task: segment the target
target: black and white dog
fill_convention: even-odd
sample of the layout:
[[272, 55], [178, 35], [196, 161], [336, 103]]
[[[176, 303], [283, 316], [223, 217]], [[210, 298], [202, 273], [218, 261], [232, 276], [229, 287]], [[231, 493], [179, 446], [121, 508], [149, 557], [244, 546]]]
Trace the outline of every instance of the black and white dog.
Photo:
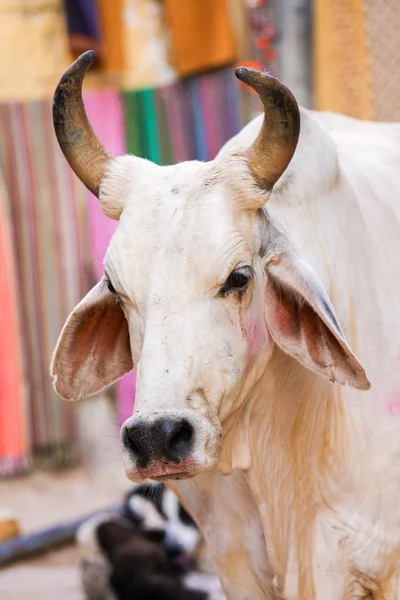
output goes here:
[[218, 600], [223, 597], [218, 579], [211, 576], [203, 577], [195, 572], [196, 564], [196, 554], [201, 538], [197, 526], [171, 491], [161, 484], [142, 484], [131, 491], [125, 498], [122, 514], [102, 513], [86, 521], [78, 530], [77, 541], [82, 550], [81, 573], [82, 585], [88, 600]]
[[200, 534], [196, 524], [180, 503], [174, 493], [161, 484], [142, 484], [127, 495], [124, 507], [124, 516], [138, 526], [144, 532], [159, 531], [162, 537], [164, 547], [170, 562], [171, 568], [174, 564], [177, 573], [181, 574], [194, 567], [196, 551], [200, 540]]

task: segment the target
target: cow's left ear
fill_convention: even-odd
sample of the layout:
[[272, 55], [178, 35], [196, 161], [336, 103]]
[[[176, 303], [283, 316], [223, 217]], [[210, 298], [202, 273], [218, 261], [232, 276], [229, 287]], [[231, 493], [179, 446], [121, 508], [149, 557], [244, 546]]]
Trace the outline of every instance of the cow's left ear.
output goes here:
[[109, 291], [105, 282], [101, 280], [77, 306], [69, 317], [60, 335], [53, 357], [51, 368], [51, 374], [54, 378], [54, 386], [57, 393], [63, 398], [69, 400], [77, 400], [94, 394], [119, 379], [133, 368], [128, 325], [119, 301], [117, 297]]
[[303, 260], [289, 253], [280, 253], [267, 260], [266, 267], [267, 282], [266, 287], [266, 320], [269, 331], [275, 342], [284, 352], [300, 361], [307, 368], [323, 376], [333, 382], [348, 384], [357, 389], [368, 390], [371, 386], [364, 369], [348, 345], [327, 294], [313, 269]]

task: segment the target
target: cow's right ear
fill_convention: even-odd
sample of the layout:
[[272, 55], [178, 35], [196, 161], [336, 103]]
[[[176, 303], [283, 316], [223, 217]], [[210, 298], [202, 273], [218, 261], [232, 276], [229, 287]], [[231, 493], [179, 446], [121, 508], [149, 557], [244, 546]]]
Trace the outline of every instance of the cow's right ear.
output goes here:
[[63, 398], [69, 400], [77, 400], [94, 394], [116, 381], [133, 369], [128, 324], [117, 296], [109, 291], [105, 282], [101, 280], [77, 306], [68, 318], [59, 338], [53, 357], [51, 368], [51, 374], [54, 378], [54, 386], [57, 393]]
[[269, 259], [266, 265], [267, 282], [266, 289], [266, 320], [269, 331], [276, 344], [289, 355], [295, 358], [307, 368], [334, 382], [348, 384], [357, 389], [366, 390], [370, 389], [370, 383], [363, 367], [348, 345], [327, 294], [317, 276], [309, 264], [300, 258], [290, 253], [279, 253]]

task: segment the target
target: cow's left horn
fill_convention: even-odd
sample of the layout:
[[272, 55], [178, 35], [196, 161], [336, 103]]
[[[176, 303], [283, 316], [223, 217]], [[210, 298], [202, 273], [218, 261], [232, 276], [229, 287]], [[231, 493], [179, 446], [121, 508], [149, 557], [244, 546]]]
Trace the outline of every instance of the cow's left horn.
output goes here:
[[82, 98], [82, 85], [85, 74], [95, 59], [95, 51], [87, 51], [68, 67], [61, 78], [54, 94], [53, 101], [53, 121], [56, 134], [59, 144], [68, 162], [78, 177], [92, 193], [99, 197], [99, 193], [101, 182], [113, 157], [106, 149], [98, 139], [91, 126], [87, 117]]
[[247, 151], [249, 167], [258, 184], [266, 190], [270, 190], [286, 169], [293, 156], [297, 145], [300, 129], [300, 117], [298, 105], [293, 95], [278, 79], [265, 73], [247, 67], [237, 67], [236, 72], [236, 77], [252, 88], [258, 93], [263, 103], [265, 113], [262, 127], [256, 139]]

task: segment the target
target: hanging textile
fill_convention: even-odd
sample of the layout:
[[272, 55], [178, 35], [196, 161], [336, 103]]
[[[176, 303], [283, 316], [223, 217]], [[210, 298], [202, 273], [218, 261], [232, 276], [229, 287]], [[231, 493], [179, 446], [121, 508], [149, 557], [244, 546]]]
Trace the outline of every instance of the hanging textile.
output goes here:
[[376, 2], [372, 0], [317, 0], [315, 7], [314, 22], [314, 72], [315, 90], [314, 94], [315, 108], [342, 113], [356, 118], [395, 121], [400, 120], [400, 106], [398, 100], [400, 89], [400, 64], [398, 58], [398, 33], [400, 29], [400, 13], [397, 1]]
[[239, 105], [238, 88], [232, 69], [225, 68], [154, 90], [146, 90], [123, 93], [127, 139], [127, 152], [147, 158], [158, 164], [169, 164], [185, 160], [212, 160], [224, 143], [239, 131], [241, 124]]
[[104, 52], [100, 36], [99, 18], [96, 0], [64, 0], [64, 7], [66, 15], [68, 31], [70, 51], [74, 59], [87, 50], [96, 50], [97, 60], [102, 61]]
[[[121, 95], [117, 91], [109, 89], [96, 92], [89, 92], [84, 95], [84, 100], [89, 120], [99, 138], [105, 146], [115, 157], [125, 153], [125, 135]], [[105, 216], [101, 209], [99, 200], [88, 191], [88, 211], [89, 245], [96, 282], [104, 275], [103, 260], [110, 240], [116, 228], [117, 222]], [[130, 373], [116, 384], [118, 421], [119, 425], [132, 413], [135, 395], [135, 373]], [[106, 113], [107, 119], [103, 118]]]
[[60, 74], [70, 61], [63, 9], [61, 0], [9, 0], [0, 2], [0, 102], [50, 98], [58, 81]]
[[125, 69], [123, 75], [123, 87], [128, 90], [137, 89], [147, 89], [169, 84], [176, 79], [176, 73], [171, 64], [170, 58], [168, 30], [165, 25], [163, 6], [160, 0], [125, 0], [125, 4], [122, 23], [123, 25], [122, 36], [125, 60]]
[[158, 100], [159, 112], [162, 116], [163, 126], [160, 130], [159, 136], [161, 137], [160, 145], [164, 148], [168, 147], [168, 152], [164, 152], [166, 160], [162, 164], [170, 164], [195, 158], [195, 147], [192, 135], [191, 120], [191, 113], [188, 101], [188, 95], [183, 83], [179, 82], [172, 85], [161, 88], [158, 92]]
[[147, 89], [137, 92], [127, 92], [123, 93], [125, 112], [125, 116], [127, 139], [127, 152], [134, 155], [146, 158], [157, 164], [163, 163], [160, 147], [162, 133], [159, 126], [159, 115], [156, 109], [156, 99], [157, 91], [152, 89]]
[[101, 63], [102, 69], [110, 73], [122, 73], [125, 68], [125, 57], [123, 39], [123, 26], [124, 0], [97, 0], [99, 15], [101, 36], [104, 50]]
[[64, 401], [55, 394], [49, 374], [49, 364], [59, 334], [67, 316], [87, 291], [86, 277], [84, 268], [87, 255], [85, 244], [86, 232], [86, 201], [84, 187], [76, 178], [59, 149], [53, 129], [50, 101], [0, 105], [0, 157], [7, 189], [12, 227], [12, 239], [17, 271], [17, 293], [20, 300], [20, 325], [30, 418], [30, 435], [36, 455], [43, 453], [58, 464], [69, 459], [70, 445], [74, 437], [73, 404]]
[[28, 455], [28, 443], [26, 425], [27, 414], [24, 394], [21, 340], [18, 322], [18, 300], [17, 296], [13, 253], [11, 244], [10, 225], [7, 213], [7, 192], [4, 185], [3, 176], [0, 171], [0, 260], [2, 267], [0, 271], [0, 477], [17, 473], [26, 467]]
[[[95, 91], [84, 93], [84, 102], [89, 120], [99, 138], [105, 146], [115, 157], [125, 153], [125, 137], [121, 99], [118, 91], [110, 90]], [[96, 282], [103, 276], [103, 259], [111, 237], [115, 230], [117, 222], [105, 216], [101, 209], [99, 200], [88, 191], [88, 229], [90, 254], [92, 258]]]
[[364, 0], [364, 7], [366, 18], [367, 39], [370, 73], [369, 77], [372, 88], [373, 118], [382, 121], [400, 121], [400, 74], [399, 47], [400, 15], [399, 4], [397, 0], [387, 0], [383, 2], [377, 2], [373, 0]]
[[315, 108], [319, 110], [328, 110], [363, 119], [369, 119], [373, 117], [373, 105], [369, 73], [366, 28], [366, 18], [363, 0], [316, 0], [314, 12], [314, 73], [315, 89], [314, 98]]
[[181, 0], [164, 0], [168, 25], [171, 29], [172, 41], [173, 63], [179, 75], [185, 77], [226, 65], [235, 61], [236, 55], [235, 41], [229, 11], [226, 0], [192, 0], [188, 3]]
[[232, 26], [235, 43], [237, 59], [239, 62], [251, 60], [253, 56], [250, 45], [250, 39], [248, 17], [248, 0], [227, 0], [227, 5], [229, 10], [230, 20]]
[[186, 83], [189, 89], [190, 97], [190, 104], [192, 111], [192, 117], [195, 133], [194, 137], [196, 145], [196, 157], [201, 160], [210, 160], [214, 158], [223, 144], [240, 130], [240, 119], [238, 103], [238, 88], [232, 68], [226, 68], [189, 79]]

